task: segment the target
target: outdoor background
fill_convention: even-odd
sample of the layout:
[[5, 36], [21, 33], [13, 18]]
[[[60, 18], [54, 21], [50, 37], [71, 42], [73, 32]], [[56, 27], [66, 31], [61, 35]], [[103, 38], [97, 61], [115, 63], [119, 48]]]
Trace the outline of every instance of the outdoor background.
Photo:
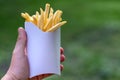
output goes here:
[[17, 28], [21, 26], [24, 26], [24, 20], [21, 16], [21, 12], [27, 12], [33, 15], [37, 9], [38, 11], [41, 6], [43, 9], [46, 3], [50, 3], [51, 5], [55, 10], [60, 9], [63, 11], [63, 19], [68, 21], [68, 23], [63, 26], [62, 25], [61, 33], [62, 31], [61, 40], [61, 45], [64, 49], [65, 51], [66, 61], [62, 64], [64, 64], [64, 69], [61, 76], [53, 76], [49, 78], [45, 79], [46, 80], [120, 80], [120, 0], [6, 0], [0, 0], [0, 77], [1, 77], [5, 74], [7, 69], [8, 69], [12, 53], [12, 51], [16, 42], [17, 34]]

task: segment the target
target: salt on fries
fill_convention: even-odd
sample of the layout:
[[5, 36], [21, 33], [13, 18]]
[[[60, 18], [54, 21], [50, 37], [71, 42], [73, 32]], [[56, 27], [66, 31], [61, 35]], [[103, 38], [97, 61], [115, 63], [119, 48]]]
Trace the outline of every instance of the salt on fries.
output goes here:
[[31, 16], [27, 13], [21, 13], [21, 17], [22, 15], [23, 19], [24, 17], [27, 22], [32, 22], [33, 23], [43, 31], [46, 32], [52, 32], [56, 30], [67, 22], [68, 21], [62, 21], [61, 15], [62, 17], [62, 11], [60, 10], [58, 10], [54, 13], [53, 9], [50, 7], [50, 4], [46, 4], [45, 10], [44, 12], [42, 8], [40, 8], [40, 14], [37, 10], [36, 13], [36, 14]]

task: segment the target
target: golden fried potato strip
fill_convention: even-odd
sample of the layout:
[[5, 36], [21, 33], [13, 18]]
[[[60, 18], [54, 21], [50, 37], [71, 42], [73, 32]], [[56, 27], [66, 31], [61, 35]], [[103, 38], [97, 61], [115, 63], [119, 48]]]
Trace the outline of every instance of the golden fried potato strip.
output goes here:
[[22, 15], [23, 19], [24, 17], [27, 22], [32, 22], [34, 24], [43, 31], [46, 32], [53, 32], [66, 23], [68, 22], [66, 21], [62, 21], [62, 18], [61, 17], [63, 12], [61, 10], [57, 10], [54, 14], [54, 12], [53, 8], [50, 7], [50, 4], [47, 3], [45, 7], [45, 11], [44, 12], [42, 8], [40, 8], [40, 12], [36, 11], [36, 14], [31, 16], [27, 13], [21, 13], [21, 17]]

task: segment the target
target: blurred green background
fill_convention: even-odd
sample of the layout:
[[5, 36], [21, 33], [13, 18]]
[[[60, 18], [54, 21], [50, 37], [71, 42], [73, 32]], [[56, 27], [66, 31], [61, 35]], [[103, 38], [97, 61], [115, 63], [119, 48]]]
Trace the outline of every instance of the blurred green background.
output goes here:
[[60, 77], [56, 76], [52, 76], [44, 80], [120, 80], [120, 0], [33, 0], [10, 0], [4, 1], [6, 0], [0, 0], [0, 77], [2, 77], [6, 72], [9, 66], [10, 61], [12, 52], [13, 49], [16, 41], [17, 35], [17, 28], [20, 26], [24, 26], [24, 20], [25, 19], [21, 18], [21, 12], [27, 12], [33, 15], [37, 9], [38, 11], [41, 6], [43, 9], [46, 3], [50, 3], [52, 7], [56, 10], [59, 9], [63, 10], [63, 19], [68, 21], [68, 23], [62, 27], [62, 36], [61, 41], [62, 41], [61, 45], [64, 49], [65, 51], [66, 61], [62, 64], [64, 64], [64, 69], [61, 76]]

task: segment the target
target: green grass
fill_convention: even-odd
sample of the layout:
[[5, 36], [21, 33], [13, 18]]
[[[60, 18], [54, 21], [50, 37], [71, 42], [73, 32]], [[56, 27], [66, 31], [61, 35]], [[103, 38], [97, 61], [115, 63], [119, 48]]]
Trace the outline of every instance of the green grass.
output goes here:
[[52, 7], [56, 10], [56, 9], [60, 9], [63, 10], [63, 19], [68, 21], [68, 23], [62, 27], [62, 41], [61, 45], [65, 50], [66, 61], [63, 63], [65, 68], [64, 69], [61, 76], [53, 76], [49, 78], [45, 79], [46, 80], [119, 80], [120, 78], [120, 62], [119, 64], [120, 58], [120, 1], [118, 0], [70, 0], [64, 0], [60, 1], [54, 0], [36, 0], [32, 1], [28, 0], [19, 0], [21, 1], [16, 0], [10, 1], [0, 0], [0, 31], [0, 77], [2, 77], [6, 72], [9, 66], [10, 61], [12, 52], [13, 49], [16, 41], [17, 35], [17, 28], [24, 25], [24, 19], [21, 18], [20, 13], [23, 12], [29, 12], [31, 15], [35, 13], [36, 10], [39, 10], [39, 6], [40, 7], [44, 8], [45, 3], [50, 3]]

